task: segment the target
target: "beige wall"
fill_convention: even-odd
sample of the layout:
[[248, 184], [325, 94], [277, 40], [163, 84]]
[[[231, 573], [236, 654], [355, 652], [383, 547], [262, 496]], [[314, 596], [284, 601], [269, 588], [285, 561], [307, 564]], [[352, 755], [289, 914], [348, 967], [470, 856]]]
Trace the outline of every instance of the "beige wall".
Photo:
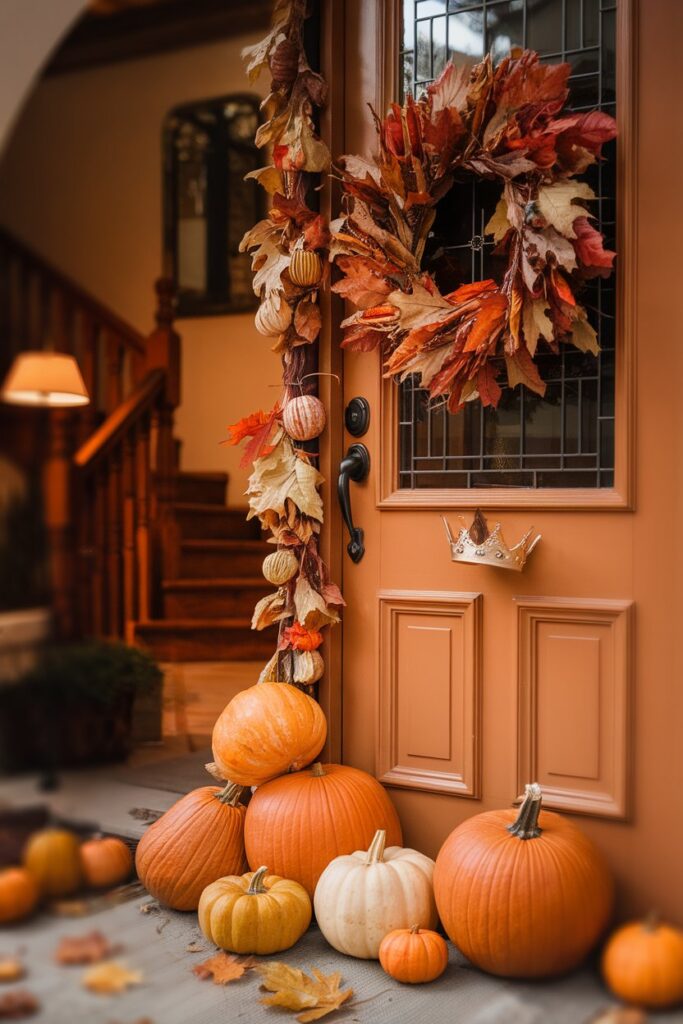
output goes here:
[[[244, 37], [148, 58], [48, 78], [39, 84], [30, 97], [0, 165], [0, 221], [142, 331], [150, 330], [153, 314], [153, 283], [161, 268], [161, 125], [167, 110], [181, 102], [249, 89], [239, 56], [241, 48], [255, 39]], [[269, 351], [269, 342], [255, 332], [250, 314], [217, 318], [182, 319], [177, 326], [183, 338], [183, 400], [177, 416], [177, 435], [183, 442], [182, 464], [185, 469], [223, 469], [231, 473], [231, 503], [241, 503], [247, 475], [238, 468], [240, 452], [220, 444], [227, 424], [274, 400], [277, 390], [266, 387], [279, 379], [278, 359]]]

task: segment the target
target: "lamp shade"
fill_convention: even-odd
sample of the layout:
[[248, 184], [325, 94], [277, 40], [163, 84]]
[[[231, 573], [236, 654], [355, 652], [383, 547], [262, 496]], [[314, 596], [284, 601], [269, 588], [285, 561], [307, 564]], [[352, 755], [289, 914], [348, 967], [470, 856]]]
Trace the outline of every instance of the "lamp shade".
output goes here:
[[0, 392], [0, 397], [4, 402], [24, 406], [51, 407], [55, 408], [87, 405], [90, 400], [82, 376], [75, 358], [71, 355], [49, 351], [27, 351], [16, 356]]

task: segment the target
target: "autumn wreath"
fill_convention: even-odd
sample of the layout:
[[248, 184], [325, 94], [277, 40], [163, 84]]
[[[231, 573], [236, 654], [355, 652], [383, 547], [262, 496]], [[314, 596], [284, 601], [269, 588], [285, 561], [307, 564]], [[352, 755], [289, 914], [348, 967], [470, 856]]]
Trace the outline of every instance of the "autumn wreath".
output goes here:
[[[594, 227], [586, 203], [596, 198], [589, 184], [575, 179], [599, 159], [602, 145], [617, 134], [614, 118], [602, 112], [562, 113], [568, 97], [569, 64], [542, 64], [536, 52], [515, 52], [494, 68], [489, 57], [473, 67], [450, 65], [420, 99], [392, 105], [384, 121], [376, 118], [380, 150], [372, 161], [353, 155], [340, 159], [345, 214], [333, 224], [330, 257], [344, 276], [332, 288], [359, 308], [344, 323], [343, 347], [360, 352], [381, 348], [387, 374], [401, 379], [415, 373], [431, 398], [444, 397], [452, 413], [474, 398], [495, 407], [502, 393], [497, 379], [506, 365], [508, 385], [523, 384], [542, 396], [545, 388], [534, 359], [540, 341], [555, 353], [562, 341], [597, 354], [597, 336], [575, 294], [586, 278], [609, 275], [615, 254], [603, 248], [603, 237]], [[466, 283], [442, 295], [433, 276], [423, 270], [423, 256], [438, 204], [456, 184], [473, 177], [502, 183], [502, 195], [484, 231], [494, 242], [505, 268], [500, 281], [490, 279]]]

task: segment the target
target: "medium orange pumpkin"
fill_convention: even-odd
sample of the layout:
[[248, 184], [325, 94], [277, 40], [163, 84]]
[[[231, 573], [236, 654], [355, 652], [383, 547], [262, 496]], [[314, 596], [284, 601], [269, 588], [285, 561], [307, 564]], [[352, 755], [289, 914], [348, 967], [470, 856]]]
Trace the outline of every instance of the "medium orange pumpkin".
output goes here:
[[25, 848], [23, 857], [24, 865], [36, 879], [40, 892], [47, 897], [60, 897], [70, 895], [78, 889], [82, 880], [82, 873], [79, 841], [75, 834], [65, 829], [48, 828], [35, 833], [31, 836]]
[[133, 858], [129, 848], [124, 841], [116, 837], [105, 837], [97, 836], [83, 843], [80, 849], [82, 871], [86, 884], [93, 888], [104, 888], [118, 885], [127, 879], [132, 871], [133, 863]]
[[396, 980], [404, 983], [415, 984], [433, 981], [443, 973], [448, 963], [448, 948], [444, 939], [435, 931], [415, 926], [409, 929], [397, 929], [387, 934], [379, 945], [379, 961], [386, 973]]
[[246, 809], [239, 801], [243, 787], [229, 783], [224, 789], [212, 786], [198, 788], [185, 795], [148, 828], [137, 847], [135, 864], [138, 876], [150, 894], [166, 905], [177, 910], [196, 910], [203, 889], [222, 876], [242, 874], [246, 869], [243, 838], [244, 820]]
[[606, 983], [615, 995], [624, 1001], [643, 1007], [658, 1009], [673, 1006], [683, 1001], [683, 931], [652, 919], [641, 922], [631, 922], [619, 928], [610, 938], [605, 948], [602, 959], [602, 972]]
[[[215, 763], [224, 776], [244, 786], [257, 786], [287, 771], [300, 769], [308, 764], [318, 755], [324, 744], [327, 732], [325, 717], [319, 704], [294, 686], [286, 683], [262, 682], [238, 693], [222, 712], [214, 726], [212, 744]], [[272, 866], [273, 873], [282, 873], [274, 862]]]
[[441, 920], [450, 939], [473, 964], [488, 972], [507, 977], [544, 977], [563, 973], [578, 965], [593, 947], [609, 921], [613, 902], [613, 882], [604, 860], [592, 843], [575, 825], [555, 813], [541, 812], [541, 788], [536, 783], [528, 787], [517, 817], [512, 810], [489, 811], [466, 820], [451, 833], [438, 854], [434, 876], [435, 897]]
[[258, 787], [250, 802], [245, 821], [245, 845], [250, 866], [254, 869], [261, 863], [272, 865], [272, 872], [303, 884], [312, 899], [319, 876], [333, 859], [369, 847], [377, 829], [386, 829], [386, 846], [402, 846], [402, 834], [398, 815], [385, 790], [373, 777], [358, 769], [342, 765], [317, 763], [311, 769], [283, 776]]
[[28, 916], [36, 907], [39, 897], [39, 890], [36, 880], [30, 872], [22, 867], [10, 867], [0, 871], [0, 924], [18, 921]]

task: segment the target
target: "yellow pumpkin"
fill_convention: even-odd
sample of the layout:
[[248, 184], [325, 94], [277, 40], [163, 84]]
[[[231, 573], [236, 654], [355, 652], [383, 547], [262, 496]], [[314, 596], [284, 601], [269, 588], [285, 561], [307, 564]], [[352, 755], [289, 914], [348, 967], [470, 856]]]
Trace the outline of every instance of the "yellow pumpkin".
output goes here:
[[82, 880], [82, 869], [79, 840], [74, 833], [64, 829], [49, 828], [35, 833], [29, 840], [24, 851], [23, 860], [25, 866], [36, 880], [41, 894], [48, 897], [60, 897], [72, 894], [79, 888]]
[[219, 879], [205, 888], [200, 898], [198, 910], [199, 925], [206, 938], [221, 948], [240, 954], [268, 955], [288, 949], [298, 941], [310, 924], [312, 912], [310, 899], [305, 889], [299, 883], [268, 874], [265, 865], [254, 872], [239, 876], [230, 876]]

